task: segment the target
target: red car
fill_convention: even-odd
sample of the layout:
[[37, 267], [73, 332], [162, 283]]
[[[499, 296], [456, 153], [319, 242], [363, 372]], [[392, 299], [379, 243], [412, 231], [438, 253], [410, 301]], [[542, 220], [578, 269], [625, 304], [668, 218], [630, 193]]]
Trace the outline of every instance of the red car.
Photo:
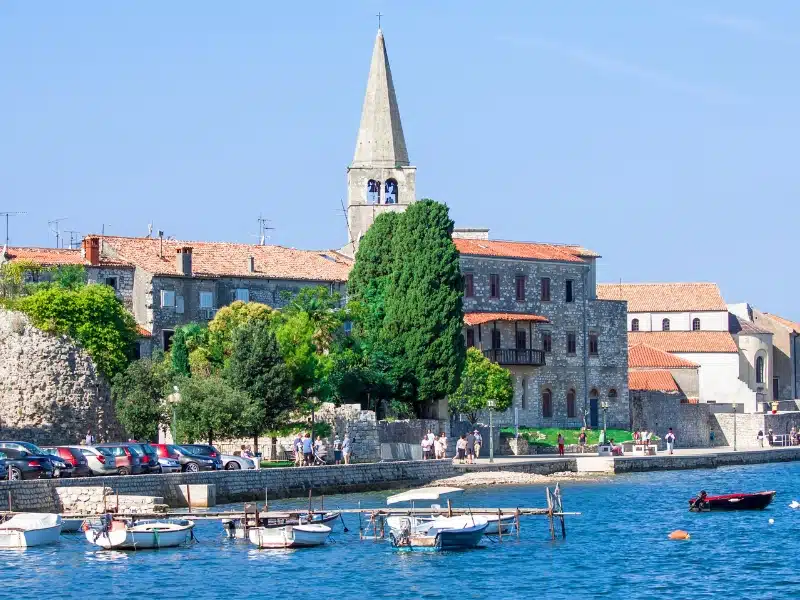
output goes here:
[[43, 448], [51, 454], [60, 458], [73, 467], [72, 477], [90, 477], [92, 473], [86, 458], [80, 450], [71, 447], [63, 446]]

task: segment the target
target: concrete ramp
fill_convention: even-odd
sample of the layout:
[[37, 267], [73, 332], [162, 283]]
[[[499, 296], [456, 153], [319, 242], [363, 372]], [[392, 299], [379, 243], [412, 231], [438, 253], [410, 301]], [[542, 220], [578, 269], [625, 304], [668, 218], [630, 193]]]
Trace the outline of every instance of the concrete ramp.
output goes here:
[[615, 471], [613, 457], [589, 456], [581, 456], [576, 458], [577, 466], [577, 472], [582, 473], [608, 473], [613, 474]]

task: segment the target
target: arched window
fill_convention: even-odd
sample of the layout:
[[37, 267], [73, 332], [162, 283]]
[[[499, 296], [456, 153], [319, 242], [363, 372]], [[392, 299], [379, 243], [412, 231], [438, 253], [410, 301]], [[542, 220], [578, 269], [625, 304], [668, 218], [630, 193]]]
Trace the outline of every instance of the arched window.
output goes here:
[[631, 330], [634, 331], [639, 331], [639, 320], [638, 318], [634, 318], [631, 323]]
[[370, 179], [367, 185], [367, 204], [380, 204], [380, 193], [381, 183], [382, 182]]
[[567, 404], [567, 414], [568, 418], [575, 418], [576, 414], [576, 393], [574, 389], [569, 389], [566, 396]]
[[764, 384], [764, 360], [762, 356], [758, 356], [756, 359], [756, 384]]
[[593, 388], [590, 392], [589, 396], [591, 400], [592, 399], [597, 399], [599, 398], [599, 394], [598, 390]]
[[553, 413], [552, 412], [552, 392], [548, 389], [544, 389], [542, 393], [542, 414], [544, 418], [551, 418]]
[[701, 327], [700, 319], [698, 318], [694, 318], [692, 322], [692, 330], [695, 331], [700, 331]]
[[670, 321], [667, 317], [662, 320], [662, 330], [665, 331], [670, 331]]
[[388, 179], [385, 183], [385, 187], [384, 204], [397, 204], [399, 200], [399, 191], [397, 181], [394, 179]]
[[616, 400], [617, 398], [617, 393], [616, 389], [613, 388], [609, 390], [608, 394], [608, 398], [611, 400]]

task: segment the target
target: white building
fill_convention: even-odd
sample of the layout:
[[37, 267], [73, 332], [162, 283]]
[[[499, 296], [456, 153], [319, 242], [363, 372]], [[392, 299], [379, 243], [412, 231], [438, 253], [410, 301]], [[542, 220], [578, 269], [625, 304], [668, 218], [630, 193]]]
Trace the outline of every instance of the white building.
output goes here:
[[699, 366], [699, 402], [737, 404], [746, 412], [760, 412], [764, 410], [763, 402], [771, 399], [770, 388], [772, 380], [772, 332], [755, 324], [744, 316], [730, 313], [717, 285], [712, 283], [650, 283], [644, 284], [598, 284], [597, 289], [598, 298], [628, 301], [628, 339], [630, 345], [643, 344], [675, 355]]

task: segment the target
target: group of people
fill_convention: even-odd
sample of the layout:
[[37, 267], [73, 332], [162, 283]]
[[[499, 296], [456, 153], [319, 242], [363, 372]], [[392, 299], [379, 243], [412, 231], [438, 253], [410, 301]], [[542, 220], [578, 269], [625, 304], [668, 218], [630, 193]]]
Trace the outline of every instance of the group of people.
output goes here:
[[447, 438], [444, 432], [440, 432], [439, 436], [437, 436], [430, 430], [428, 431], [421, 441], [423, 460], [436, 459], [441, 459], [446, 458], [447, 448]]
[[[759, 430], [757, 434], [757, 441], [761, 447], [764, 447], [764, 443], [765, 437], [769, 446], [773, 446], [775, 443], [775, 435], [772, 429], [769, 427], [766, 437], [764, 434], [763, 430]], [[800, 431], [798, 431], [797, 427], [793, 426], [786, 438], [784, 438], [789, 445], [794, 446], [800, 445]]]
[[482, 437], [479, 431], [476, 429], [466, 434], [462, 434], [456, 443], [457, 457], [456, 457], [460, 464], [474, 464], [476, 459], [479, 458], [480, 452], [482, 445]]
[[[298, 432], [293, 442], [294, 461], [296, 466], [310, 466], [316, 464], [326, 464], [328, 460], [328, 447], [320, 435], [313, 442], [309, 432]], [[334, 460], [335, 464], [350, 464], [352, 444], [348, 434], [345, 434], [343, 441], [337, 434], [334, 438], [333, 444]]]

